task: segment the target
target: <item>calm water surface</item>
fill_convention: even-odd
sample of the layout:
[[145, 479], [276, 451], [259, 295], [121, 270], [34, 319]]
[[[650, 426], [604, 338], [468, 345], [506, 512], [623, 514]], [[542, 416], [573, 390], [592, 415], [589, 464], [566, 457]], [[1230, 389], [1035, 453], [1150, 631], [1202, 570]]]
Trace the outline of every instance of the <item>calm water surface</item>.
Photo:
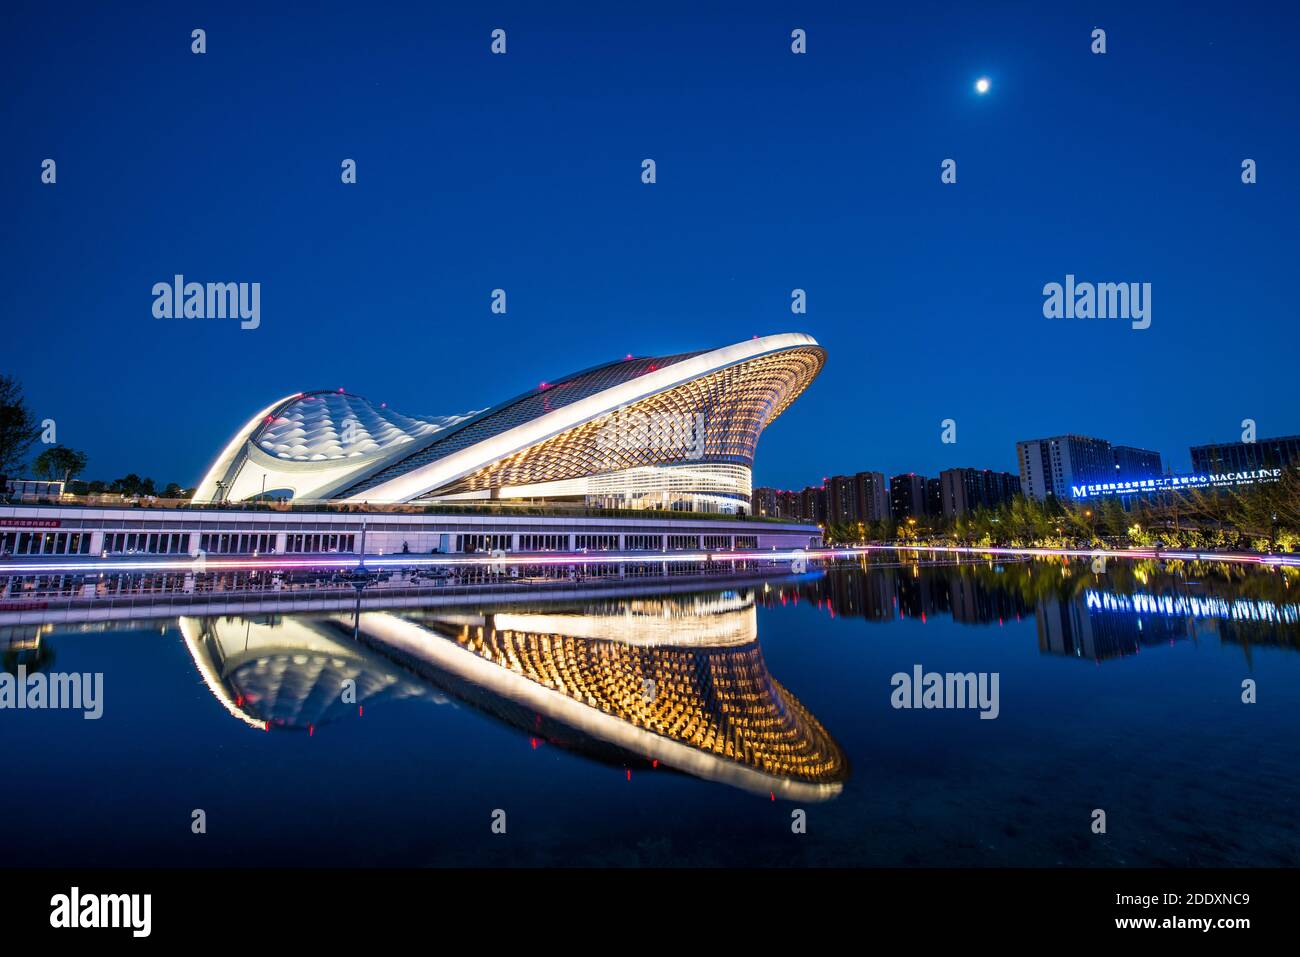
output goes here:
[[[1289, 810], [1300, 785], [1300, 582], [1279, 571], [1116, 561], [1099, 574], [1085, 562], [915, 563], [876, 562], [711, 582], [615, 581], [537, 593], [521, 582], [489, 595], [365, 602], [245, 602], [233, 609], [160, 600], [146, 618], [105, 622], [103, 610], [49, 610], [45, 624], [16, 623], [19, 589], [0, 608], [4, 670], [103, 673], [104, 716], [92, 722], [73, 710], [1, 710], [3, 865], [1247, 865], [1300, 864], [1300, 835]], [[922, 670], [998, 674], [999, 717], [983, 721], [975, 709], [894, 709], [891, 677]], [[192, 810], [206, 811], [207, 834], [191, 834]], [[1090, 832], [1094, 808], [1106, 811], [1106, 834]], [[1255, 681], [1257, 703], [1242, 703], [1244, 680]], [[791, 833], [796, 811], [806, 814], [806, 834]]]

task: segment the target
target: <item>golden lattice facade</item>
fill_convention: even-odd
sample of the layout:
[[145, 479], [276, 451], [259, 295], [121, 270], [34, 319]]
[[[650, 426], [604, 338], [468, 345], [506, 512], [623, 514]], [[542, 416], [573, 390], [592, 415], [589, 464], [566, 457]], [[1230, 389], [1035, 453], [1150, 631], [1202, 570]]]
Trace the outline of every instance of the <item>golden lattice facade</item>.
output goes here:
[[[501, 497], [523, 497], [536, 490], [544, 498], [547, 490], [535, 487], [572, 480], [585, 481], [584, 492], [619, 486], [609, 476], [630, 470], [634, 476], [617, 490], [629, 499], [641, 491], [672, 491], [671, 466], [688, 475], [687, 487], [696, 486], [700, 492], [735, 495], [746, 501], [750, 494], [750, 472], [759, 435], [808, 385], [824, 364], [824, 353], [818, 348], [797, 348], [740, 363], [641, 400], [499, 460], [431, 494], [438, 497], [493, 490]], [[682, 422], [698, 423], [698, 430], [679, 427]], [[667, 473], [661, 480], [653, 467], [659, 467]]]
[[757, 642], [726, 648], [647, 647], [554, 634], [464, 628], [455, 637], [459, 645], [478, 656], [630, 726], [783, 779], [821, 783], [840, 782], [848, 775], [844, 753], [811, 713], [771, 677]]

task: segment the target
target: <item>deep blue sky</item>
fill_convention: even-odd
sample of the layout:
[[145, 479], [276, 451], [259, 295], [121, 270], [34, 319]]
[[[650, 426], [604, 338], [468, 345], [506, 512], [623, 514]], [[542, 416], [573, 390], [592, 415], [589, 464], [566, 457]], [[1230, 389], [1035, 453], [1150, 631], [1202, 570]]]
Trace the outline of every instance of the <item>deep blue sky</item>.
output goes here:
[[[1261, 436], [1300, 432], [1295, 390], [1300, 162], [1298, 15], [1285, 4], [968, 4], [629, 5], [624, 13], [572, 4], [310, 4], [280, 14], [257, 4], [5, 4], [0, 17], [4, 325], [0, 369], [21, 378], [37, 416], [57, 420], [60, 441], [90, 453], [89, 478], [134, 472], [193, 485], [231, 432], [263, 404], [294, 390], [343, 387], [411, 413], [464, 412], [613, 357], [700, 349], [777, 331], [808, 331], [830, 351], [824, 374], [760, 442], [754, 482], [795, 488], [855, 469], [927, 472], [956, 464], [1013, 469], [1016, 439], [1074, 431], [1159, 449], [1176, 468], [1189, 467], [1189, 444], [1238, 438], [1243, 417], [1256, 418]], [[1041, 288], [1070, 272], [1083, 279], [1153, 283], [1153, 326], [1043, 319]], [[193, 280], [262, 282], [262, 325], [153, 319], [151, 287], [178, 272]], [[488, 54], [490, 30], [508, 30], [508, 55]], [[508, 290], [508, 316], [489, 314], [492, 288]], [[808, 290], [809, 314], [790, 314], [791, 288]], [[1088, 52], [1092, 27], [1108, 30], [1108, 54]], [[358, 185], [339, 183], [342, 158], [359, 161]], [[789, 52], [791, 28], [808, 30], [808, 55]], [[940, 420], [957, 419], [958, 445], [940, 444]], [[58, 160], [58, 185], [38, 182], [43, 158]], [[1240, 184], [1242, 158], [1259, 162], [1259, 184]], [[939, 183], [943, 158], [958, 160], [958, 185]], [[190, 54], [192, 28], [208, 30], [207, 55]], [[657, 159], [658, 184], [640, 184], [642, 158]], [[993, 81], [987, 97], [972, 93], [978, 75]]]

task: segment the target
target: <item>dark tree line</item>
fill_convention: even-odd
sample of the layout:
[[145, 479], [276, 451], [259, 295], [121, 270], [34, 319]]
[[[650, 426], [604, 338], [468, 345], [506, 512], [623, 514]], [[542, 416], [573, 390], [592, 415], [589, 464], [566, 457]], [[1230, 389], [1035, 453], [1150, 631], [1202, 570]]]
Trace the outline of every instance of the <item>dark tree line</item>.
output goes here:
[[89, 457], [83, 452], [56, 444], [44, 448], [28, 466], [28, 455], [43, 433], [41, 427], [27, 404], [20, 385], [15, 378], [0, 374], [0, 497], [5, 493], [4, 480], [31, 476], [40, 479], [64, 482], [66, 492], [80, 495], [103, 494], [118, 494], [128, 497], [158, 496], [165, 498], [184, 498], [193, 495], [193, 489], [186, 490], [176, 483], [169, 483], [159, 492], [153, 480], [133, 473], [111, 481], [82, 481], [77, 478], [86, 471]]

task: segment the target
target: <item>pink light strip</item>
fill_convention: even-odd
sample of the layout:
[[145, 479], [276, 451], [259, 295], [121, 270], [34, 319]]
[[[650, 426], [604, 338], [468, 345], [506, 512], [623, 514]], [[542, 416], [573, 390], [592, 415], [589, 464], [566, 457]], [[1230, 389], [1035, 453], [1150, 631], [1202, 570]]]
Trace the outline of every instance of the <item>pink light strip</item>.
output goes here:
[[[565, 565], [717, 562], [819, 560], [831, 558], [859, 558], [874, 552], [918, 552], [982, 556], [1055, 557], [1188, 560], [1293, 567], [1300, 567], [1300, 555], [1166, 551], [1155, 549], [1067, 549], [954, 546], [894, 546], [873, 545], [828, 549], [805, 549], [729, 551], [711, 552], [706, 550], [665, 553], [538, 553], [526, 554], [425, 557], [406, 555], [365, 557], [365, 567], [378, 569], [455, 566]], [[249, 559], [206, 559], [201, 563], [191, 558], [116, 561], [99, 560], [77, 563], [0, 563], [0, 575], [66, 572], [169, 571], [205, 572], [227, 570], [357, 569], [362, 563], [359, 557], [296, 559], [269, 558]]]

